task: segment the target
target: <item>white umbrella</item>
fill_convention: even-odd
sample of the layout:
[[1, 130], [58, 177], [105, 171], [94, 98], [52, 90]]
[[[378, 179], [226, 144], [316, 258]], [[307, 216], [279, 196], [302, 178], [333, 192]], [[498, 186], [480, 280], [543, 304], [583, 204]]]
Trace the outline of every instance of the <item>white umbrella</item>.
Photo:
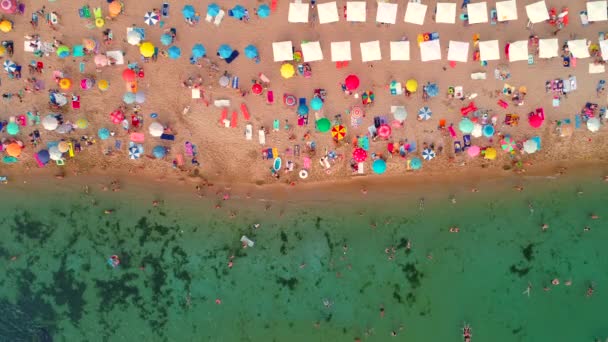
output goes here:
[[160, 19], [158, 15], [156, 13], [152, 12], [146, 12], [144, 16], [144, 22], [148, 25], [155, 25]]
[[535, 141], [530, 139], [531, 140], [526, 140], [523, 145], [524, 152], [531, 154], [536, 152], [538, 148], [538, 146], [536, 142]]
[[480, 137], [483, 135], [482, 130], [482, 126], [480, 125], [481, 124], [475, 123], [474, 127], [471, 133], [472, 136], [478, 138], [476, 137]]
[[132, 45], [137, 45], [141, 42], [142, 38], [141, 34], [137, 31], [133, 30], [127, 34], [127, 42]]
[[163, 125], [157, 122], [152, 122], [149, 126], [149, 132], [151, 136], [155, 137], [159, 137], [163, 134], [164, 130], [164, 129]]
[[600, 122], [598, 118], [595, 117], [593, 118], [588, 119], [587, 124], [587, 128], [592, 132], [596, 132], [599, 130], [600, 126]]
[[47, 115], [42, 121], [42, 124], [45, 129], [51, 131], [57, 129], [58, 125], [58, 121], [55, 117], [51, 115]]
[[61, 134], [65, 134], [70, 132], [73, 130], [73, 126], [70, 124], [64, 123], [56, 128], [56, 131]]
[[53, 146], [48, 149], [50, 157], [51, 160], [55, 160], [55, 161], [63, 159], [62, 158], [62, 154], [59, 149], [57, 145]]

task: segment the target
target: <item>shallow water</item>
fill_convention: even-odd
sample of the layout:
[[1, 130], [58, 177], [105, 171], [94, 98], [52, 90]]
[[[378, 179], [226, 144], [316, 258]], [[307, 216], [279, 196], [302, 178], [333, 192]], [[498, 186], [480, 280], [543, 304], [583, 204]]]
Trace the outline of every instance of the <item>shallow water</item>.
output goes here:
[[[596, 175], [572, 180], [539, 178], [527, 181], [524, 192], [487, 185], [478, 194], [455, 192], [458, 200], [454, 205], [448, 199], [450, 190], [436, 190], [420, 208], [419, 195], [410, 192], [381, 202], [363, 198], [336, 203], [325, 201], [278, 203], [266, 211], [264, 202], [253, 200], [228, 200], [221, 209], [214, 209], [215, 199], [183, 195], [169, 198], [157, 209], [149, 203], [158, 192], [126, 187], [125, 192], [84, 194], [78, 185], [37, 190], [35, 200], [31, 192], [5, 185], [0, 203], [3, 237], [0, 243], [0, 305], [4, 314], [0, 321], [0, 341], [31, 341], [34, 335], [41, 340], [72, 341], [128, 341], [145, 339], [152, 341], [351, 341], [356, 337], [371, 341], [386, 341], [393, 330], [399, 334], [396, 340], [429, 341], [460, 341], [463, 323], [472, 325], [475, 341], [592, 341], [596, 337], [608, 338], [603, 309], [608, 297], [608, 253], [605, 249], [608, 187]], [[243, 233], [256, 242], [253, 248], [242, 249], [239, 240]], [[120, 257], [121, 265], [113, 270], [105, 260], [114, 253]], [[390, 261], [384, 249], [395, 246], [394, 258]], [[592, 282], [596, 292], [588, 299], [585, 292]], [[462, 230], [457, 234], [448, 233], [448, 227], [456, 225]], [[533, 288], [529, 297], [522, 293], [530, 282]], [[229, 211], [238, 211], [236, 218], [226, 218]], [[562, 283], [556, 287], [549, 283], [557, 277]], [[105, 208], [115, 208], [114, 214], [104, 215]], [[550, 225], [545, 233], [540, 228], [542, 222]], [[600, 216], [599, 221], [589, 218], [590, 212]], [[234, 254], [234, 268], [226, 266]], [[385, 307], [385, 316], [380, 318], [380, 306]], [[258, 221], [260, 229], [251, 228]]]

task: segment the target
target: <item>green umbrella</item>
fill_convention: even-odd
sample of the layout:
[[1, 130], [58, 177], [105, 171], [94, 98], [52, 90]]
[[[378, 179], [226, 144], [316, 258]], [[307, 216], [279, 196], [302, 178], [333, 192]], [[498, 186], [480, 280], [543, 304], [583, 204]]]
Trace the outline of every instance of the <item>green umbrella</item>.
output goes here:
[[316, 124], [317, 128], [320, 132], [325, 132], [329, 131], [331, 127], [331, 123], [329, 119], [325, 118], [320, 118], [322, 119], [317, 120]]
[[19, 133], [19, 125], [14, 122], [9, 122], [7, 126], [7, 133], [10, 135], [15, 135]]

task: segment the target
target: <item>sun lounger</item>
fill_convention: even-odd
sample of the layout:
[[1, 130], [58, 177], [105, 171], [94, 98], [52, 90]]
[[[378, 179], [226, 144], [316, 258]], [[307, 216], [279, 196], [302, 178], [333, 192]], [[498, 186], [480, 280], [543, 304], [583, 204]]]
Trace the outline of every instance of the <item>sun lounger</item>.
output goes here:
[[161, 140], [163, 140], [174, 141], [175, 139], [175, 135], [171, 134], [163, 134], [160, 136]]
[[239, 78], [238, 76], [234, 76], [232, 79], [231, 86], [234, 89], [238, 89], [239, 87]]
[[458, 141], [454, 141], [454, 149], [455, 153], [461, 153], [462, 151], [461, 143]]
[[272, 104], [274, 103], [274, 99], [273, 92], [272, 90], [268, 90], [267, 93], [267, 104]]
[[220, 9], [220, 10], [216, 17], [215, 16], [214, 24], [217, 26], [219, 26], [221, 23], [225, 15], [225, 11]]
[[245, 130], [245, 134], [246, 140], [252, 140], [252, 124], [247, 124]]
[[250, 119], [250, 115], [247, 107], [243, 102], [240, 107], [242, 113], [245, 120], [249, 121]]
[[259, 129], [258, 132], [258, 136], [260, 145], [264, 145], [266, 144], [265, 133], [264, 129]]
[[230, 127], [232, 128], [236, 128], [238, 123], [238, 114], [235, 110], [234, 112], [233, 110], [230, 122]]
[[365, 173], [364, 169], [365, 163], [361, 162], [357, 164], [357, 173], [359, 174], [363, 174]]
[[208, 14], [207, 14], [205, 18], [205, 21], [211, 23], [213, 21], [214, 17]]

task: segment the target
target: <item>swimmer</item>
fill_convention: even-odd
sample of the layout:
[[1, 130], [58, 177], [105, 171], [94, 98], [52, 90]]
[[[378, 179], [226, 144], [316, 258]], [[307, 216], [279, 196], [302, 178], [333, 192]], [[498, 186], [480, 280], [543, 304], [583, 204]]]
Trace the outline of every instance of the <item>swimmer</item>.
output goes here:
[[157, 200], [153, 200], [152, 203], [153, 207], [157, 207], [159, 205], [159, 201]]
[[526, 289], [523, 293], [524, 294], [528, 296], [529, 297], [531, 293], [532, 287], [531, 283], [528, 283], [528, 285]]
[[233, 265], [233, 261], [229, 261], [228, 263], [228, 267], [231, 268], [232, 268], [234, 264]]
[[323, 302], [324, 306], [327, 308], [331, 308], [332, 304], [332, 303], [329, 299], [325, 298], [324, 297]]
[[259, 223], [255, 223], [253, 226], [254, 229], [258, 229], [260, 226], [260, 224]]
[[302, 269], [306, 267], [306, 263], [303, 263], [299, 265], [299, 268]]
[[424, 210], [424, 199], [423, 197], [419, 199], [419, 210]]
[[456, 204], [457, 203], [456, 198], [453, 194], [450, 199], [452, 204]]
[[599, 216], [595, 214], [590, 214], [590, 218], [593, 219], [599, 219]]
[[385, 314], [385, 310], [383, 306], [384, 305], [381, 305], [379, 310], [380, 312], [380, 317], [383, 318]]
[[361, 190], [360, 190], [363, 195], [366, 195], [367, 193], [367, 189], [365, 188], [361, 188]]
[[514, 186], [513, 188], [518, 191], [523, 191], [524, 189], [524, 187], [517, 185], [518, 186]]
[[545, 223], [541, 225], [541, 229], [544, 231], [546, 231], [549, 227], [549, 225]]
[[409, 250], [411, 249], [412, 245], [411, 241], [409, 239], [406, 244], [406, 249]]
[[114, 210], [112, 209], [106, 209], [105, 211], [104, 209], [104, 214], [109, 214], [113, 213]]
[[587, 297], [591, 297], [593, 295], [594, 291], [593, 285], [590, 285], [587, 290], [586, 295]]
[[534, 212], [534, 208], [532, 202], [528, 202], [528, 206], [531, 216]]
[[471, 192], [476, 193], [479, 191], [477, 188], [473, 188], [472, 187]]
[[454, 233], [458, 233], [460, 231], [459, 228], [459, 227], [452, 226], [454, 227], [450, 227], [449, 232]]
[[228, 194], [224, 194], [223, 196], [223, 200], [228, 200], [230, 197], [230, 195]]
[[376, 228], [376, 226], [377, 226], [375, 222], [371, 222], [370, 225], [371, 228]]
[[216, 297], [215, 302], [216, 304], [220, 305], [222, 303], [221, 299], [217, 298]]
[[592, 229], [588, 226], [585, 226], [583, 230], [584, 230], [584, 232], [590, 231]]
[[348, 250], [348, 247], [345, 243], [343, 246], [343, 253], [346, 254]]
[[565, 281], [564, 285], [567, 286], [571, 286], [572, 285], [572, 281], [570, 280], [566, 280], [568, 281]]
[[391, 331], [391, 336], [395, 337], [396, 335], [397, 337], [397, 332], [395, 331]]
[[552, 284], [555, 286], [559, 285], [560, 284], [559, 279], [556, 278], [552, 280]]

